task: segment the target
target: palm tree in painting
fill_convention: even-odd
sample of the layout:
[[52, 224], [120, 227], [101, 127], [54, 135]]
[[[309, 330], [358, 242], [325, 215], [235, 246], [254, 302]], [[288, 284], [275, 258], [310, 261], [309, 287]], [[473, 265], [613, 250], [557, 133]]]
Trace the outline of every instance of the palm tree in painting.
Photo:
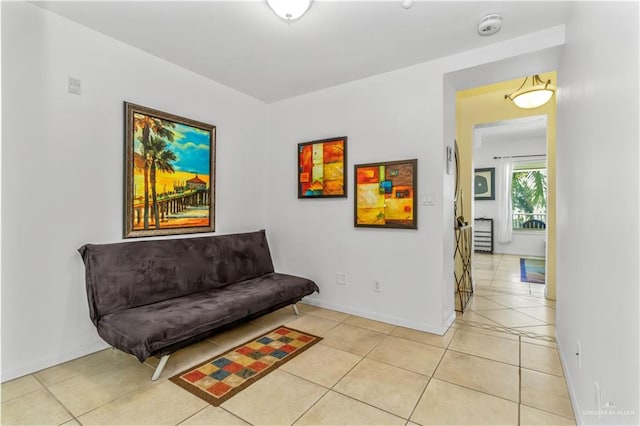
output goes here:
[[167, 148], [167, 143], [164, 139], [157, 137], [151, 137], [148, 151], [149, 175], [150, 182], [155, 223], [155, 228], [160, 230], [159, 212], [159, 208], [157, 200], [156, 181], [156, 174], [158, 170], [162, 172], [173, 173], [174, 169], [172, 164], [177, 158], [174, 152]]
[[140, 154], [146, 160], [143, 165], [144, 195], [144, 229], [149, 229], [149, 168], [150, 164], [149, 155], [151, 139], [152, 134], [165, 138], [170, 141], [174, 141], [174, 136], [173, 131], [169, 129], [175, 127], [174, 123], [157, 118], [138, 113], [134, 113], [134, 131], [141, 130], [141, 136], [138, 141], [141, 143]]

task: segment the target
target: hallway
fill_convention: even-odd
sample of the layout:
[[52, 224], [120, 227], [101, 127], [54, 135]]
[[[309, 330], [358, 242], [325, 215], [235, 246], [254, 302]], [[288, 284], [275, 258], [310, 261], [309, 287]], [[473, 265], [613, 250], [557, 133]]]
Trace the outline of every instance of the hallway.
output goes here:
[[555, 347], [555, 301], [544, 298], [544, 284], [525, 283], [520, 281], [520, 256], [496, 254], [492, 255], [476, 253], [473, 259], [473, 277], [475, 284], [475, 291], [461, 318], [470, 325], [480, 326], [522, 336], [526, 339], [527, 334], [538, 340], [547, 342], [547, 346]]

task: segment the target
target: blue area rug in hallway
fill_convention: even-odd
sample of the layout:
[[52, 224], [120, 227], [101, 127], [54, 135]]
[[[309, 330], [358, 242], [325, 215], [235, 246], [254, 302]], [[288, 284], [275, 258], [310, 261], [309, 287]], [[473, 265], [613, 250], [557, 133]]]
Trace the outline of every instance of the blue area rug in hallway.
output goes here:
[[543, 284], [545, 283], [545, 259], [537, 258], [520, 258], [521, 282]]

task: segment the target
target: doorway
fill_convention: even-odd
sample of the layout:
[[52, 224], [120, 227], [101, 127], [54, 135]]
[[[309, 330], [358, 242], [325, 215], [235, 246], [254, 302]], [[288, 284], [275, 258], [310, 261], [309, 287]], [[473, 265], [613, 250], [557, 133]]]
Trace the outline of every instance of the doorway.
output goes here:
[[[501, 256], [499, 262], [503, 266], [495, 272], [490, 281], [494, 287], [521, 293], [524, 289], [530, 294], [544, 294], [545, 279], [547, 267], [547, 214], [548, 184], [547, 161], [547, 115], [539, 115], [474, 125], [472, 160], [473, 167], [472, 208], [475, 253]], [[477, 286], [484, 282], [476, 275]]]
[[[546, 133], [546, 144], [541, 151], [526, 151], [512, 152], [511, 155], [528, 154], [546, 154], [547, 178], [547, 201], [545, 229], [546, 237], [538, 238], [538, 253], [543, 252], [546, 259], [544, 296], [550, 300], [555, 300], [555, 241], [556, 237], [555, 166], [556, 120], [555, 98], [543, 105], [534, 109], [522, 109], [505, 99], [505, 93], [510, 93], [523, 82], [521, 78], [455, 91], [455, 135], [460, 152], [461, 187], [463, 202], [463, 217], [472, 226], [475, 218], [484, 214], [473, 210], [479, 206], [475, 199], [474, 185], [475, 169], [480, 167], [479, 159], [474, 156], [475, 133], [481, 132], [492, 133], [508, 133], [510, 128], [528, 127], [530, 132]], [[543, 78], [557, 81], [556, 72], [540, 73]], [[497, 172], [494, 177], [499, 178]]]

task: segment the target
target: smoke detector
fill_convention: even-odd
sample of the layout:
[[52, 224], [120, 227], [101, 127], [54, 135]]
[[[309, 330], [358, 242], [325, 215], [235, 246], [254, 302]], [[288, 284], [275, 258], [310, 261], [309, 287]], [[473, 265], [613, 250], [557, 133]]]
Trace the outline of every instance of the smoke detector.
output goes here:
[[495, 34], [501, 30], [502, 28], [503, 15], [496, 13], [485, 15], [478, 23], [477, 31], [480, 36], [490, 36]]

